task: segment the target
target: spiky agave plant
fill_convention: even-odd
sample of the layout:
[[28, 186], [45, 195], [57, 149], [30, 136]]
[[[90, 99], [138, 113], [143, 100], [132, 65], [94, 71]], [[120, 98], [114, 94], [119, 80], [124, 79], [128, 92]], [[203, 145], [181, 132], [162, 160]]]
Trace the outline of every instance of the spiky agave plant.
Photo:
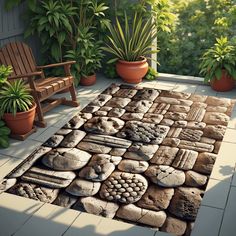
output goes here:
[[23, 80], [19, 79], [21, 80], [16, 80], [12, 82], [6, 81], [4, 85], [0, 90], [0, 116], [3, 116], [4, 113], [11, 113], [15, 116], [17, 112], [21, 112], [28, 111], [33, 105], [33, 98], [30, 94], [30, 91], [25, 84]]
[[136, 12], [130, 25], [126, 12], [125, 14], [124, 25], [122, 28], [119, 18], [116, 18], [116, 24], [114, 25], [110, 24], [107, 26], [110, 33], [107, 37], [109, 41], [103, 49], [108, 52], [115, 57], [108, 61], [111, 63], [118, 60], [131, 61], [139, 61], [143, 56], [147, 56], [154, 53], [158, 53], [158, 50], [153, 50], [153, 43], [157, 36], [157, 29], [155, 24], [152, 18], [146, 20], [141, 16], [139, 16]]

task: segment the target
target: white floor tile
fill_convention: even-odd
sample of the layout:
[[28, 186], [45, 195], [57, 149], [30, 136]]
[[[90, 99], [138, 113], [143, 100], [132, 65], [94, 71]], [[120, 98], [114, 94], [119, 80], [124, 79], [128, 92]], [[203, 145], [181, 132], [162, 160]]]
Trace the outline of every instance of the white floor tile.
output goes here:
[[195, 93], [197, 94], [211, 96], [216, 96], [217, 94], [218, 93], [210, 88], [212, 87], [205, 85], [199, 85], [196, 90]]
[[219, 236], [232, 236], [236, 234], [236, 225], [235, 221], [236, 217], [236, 206], [235, 202], [236, 196], [236, 188], [234, 187], [232, 187], [230, 191], [230, 192], [227, 204], [225, 211], [221, 228]]
[[16, 232], [31, 216], [33, 214], [41, 207], [42, 207], [43, 203], [41, 202], [36, 201], [28, 199], [5, 193], [2, 193], [0, 196], [0, 235], [3, 236], [9, 236]]
[[225, 133], [223, 140], [225, 142], [227, 142], [236, 143], [236, 129], [232, 129], [228, 128]]
[[187, 84], [177, 83], [174, 89], [174, 91], [179, 92], [191, 93], [195, 93], [196, 90], [198, 86], [196, 85], [191, 84]]
[[198, 213], [196, 221], [194, 225], [193, 232], [192, 230], [191, 236], [217, 236], [220, 228], [220, 224], [223, 216], [223, 210], [209, 207], [203, 206], [202, 205]]
[[45, 204], [36, 212], [35, 212], [31, 218], [13, 235], [16, 236], [40, 236], [45, 235], [56, 236], [60, 236], [69, 228], [72, 223], [80, 213], [81, 212], [73, 210], [65, 208], [64, 208], [54, 205], [49, 204]]
[[208, 183], [207, 188], [202, 201], [202, 205], [218, 208], [224, 209], [226, 204], [226, 203], [230, 188], [230, 182], [228, 181], [222, 181], [211, 179], [210, 179]]

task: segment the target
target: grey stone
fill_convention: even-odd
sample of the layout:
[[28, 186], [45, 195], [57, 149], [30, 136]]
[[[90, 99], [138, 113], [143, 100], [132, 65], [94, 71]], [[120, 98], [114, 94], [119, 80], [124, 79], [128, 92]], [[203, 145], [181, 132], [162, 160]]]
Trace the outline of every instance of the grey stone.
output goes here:
[[120, 117], [124, 114], [126, 110], [121, 108], [113, 108], [109, 111], [108, 116], [111, 117]]
[[146, 113], [144, 116], [144, 118], [142, 120], [143, 122], [152, 123], [158, 124], [162, 121], [163, 117], [163, 115], [159, 114], [150, 113]]
[[68, 171], [57, 171], [51, 170], [41, 167], [42, 168], [37, 167], [33, 167], [27, 171], [27, 172], [20, 178], [25, 181], [30, 182], [44, 186], [51, 188], [63, 188], [68, 186], [76, 176], [74, 172]]
[[141, 161], [147, 161], [151, 159], [157, 150], [159, 146], [158, 145], [154, 145], [138, 143], [134, 143], [128, 150], [125, 154], [124, 157], [130, 159]]
[[103, 93], [104, 94], [112, 95], [116, 93], [120, 88], [120, 85], [114, 83], [110, 85]]
[[116, 216], [119, 218], [124, 219], [138, 223], [145, 224], [154, 227], [161, 227], [164, 223], [166, 219], [166, 213], [163, 211], [155, 211], [143, 209], [136, 206], [132, 204], [128, 204], [130, 205], [122, 205], [117, 212]]
[[124, 125], [125, 124], [124, 121], [120, 120], [119, 118], [107, 117], [94, 117], [91, 119], [86, 123], [85, 122], [84, 128], [86, 131], [98, 134], [114, 134], [118, 132]]
[[221, 125], [207, 125], [204, 129], [204, 136], [220, 141], [222, 140], [226, 131], [226, 127]]
[[112, 110], [113, 108], [112, 107], [104, 106], [100, 108], [100, 111], [107, 111], [108, 112]]
[[180, 139], [176, 138], [168, 138], [168, 137], [164, 139], [162, 143], [162, 145], [167, 146], [174, 147], [178, 147], [179, 143], [180, 143]]
[[71, 208], [78, 200], [78, 198], [65, 192], [61, 192], [61, 194], [60, 192], [56, 199], [53, 203], [53, 204], [63, 207], [67, 208]]
[[66, 129], [79, 129], [87, 120], [92, 118], [92, 114], [90, 113], [80, 113], [76, 115], [63, 127]]
[[87, 135], [83, 140], [83, 141], [96, 143], [99, 144], [103, 144], [109, 147], [120, 148], [129, 148], [132, 143], [131, 141], [119, 138], [106, 135], [98, 135], [92, 134], [94, 135]]
[[64, 138], [64, 136], [60, 135], [54, 135], [46, 141], [43, 145], [49, 147], [54, 148], [58, 146], [59, 146], [59, 145]]
[[100, 108], [100, 106], [96, 106], [88, 105], [80, 112], [85, 113], [93, 113], [99, 110]]
[[183, 140], [181, 140], [179, 146], [178, 146], [179, 148], [193, 150], [199, 152], [212, 152], [214, 148], [214, 146], [209, 144], [199, 142], [195, 142]]
[[165, 165], [152, 165], [154, 166], [149, 166], [149, 167], [145, 173], [145, 175], [149, 177], [153, 183], [154, 183], [162, 187], [174, 187], [181, 186], [185, 181], [185, 175], [183, 171], [174, 169], [175, 168]]
[[198, 156], [198, 152], [191, 150], [180, 149], [173, 163], [172, 164], [173, 167], [184, 170], [188, 170], [192, 169], [195, 163]]
[[96, 116], [107, 116], [108, 112], [107, 111], [103, 111], [99, 110], [94, 113]]
[[17, 180], [16, 178], [12, 178], [8, 179], [2, 179], [0, 182], [0, 194], [3, 192], [7, 191], [7, 190], [16, 184]]
[[56, 135], [63, 135], [64, 136], [68, 134], [73, 130], [71, 129], [65, 128], [61, 128], [61, 129], [57, 131]]
[[171, 105], [169, 109], [170, 112], [174, 112], [187, 113], [189, 112], [190, 108], [189, 106], [175, 105]]
[[217, 141], [216, 140], [211, 138], [205, 137], [201, 137], [200, 142], [209, 144], [213, 144]]
[[125, 108], [126, 110], [130, 112], [141, 113], [146, 113], [152, 105], [152, 102], [148, 100], [141, 100], [137, 101], [131, 101]]
[[126, 149], [124, 148], [112, 148], [112, 149], [109, 154], [115, 156], [123, 156], [126, 151]]
[[187, 129], [183, 129], [178, 137], [180, 139], [196, 142], [196, 141], [200, 141], [202, 134], [203, 136], [203, 131], [199, 130], [194, 129], [196, 130], [185, 128]]
[[83, 197], [77, 202], [73, 208], [77, 210], [80, 210], [81, 208], [85, 211], [92, 214], [101, 216], [109, 218], [113, 218], [115, 215], [119, 207], [119, 205], [115, 203], [109, 202], [99, 199], [95, 197]]
[[127, 98], [114, 97], [110, 100], [109, 100], [107, 104], [105, 105], [108, 106], [116, 108], [124, 108], [127, 104], [131, 102], [131, 99]]
[[54, 169], [55, 170], [60, 170], [64, 171], [75, 170], [79, 169], [83, 167], [87, 164], [91, 157], [91, 154], [76, 148], [57, 148], [59, 149], [54, 149], [47, 153], [42, 159], [43, 164], [50, 168]]
[[160, 95], [160, 96], [165, 97], [169, 97], [179, 99], [187, 99], [192, 95], [189, 93], [185, 93], [181, 92], [171, 91], [163, 90]]
[[192, 187], [200, 187], [205, 185], [207, 181], [207, 176], [200, 174], [194, 171], [193, 171], [190, 170], [185, 172], [186, 177], [185, 181], [185, 185]]
[[186, 119], [187, 115], [186, 113], [176, 112], [169, 112], [169, 111], [165, 114], [165, 118], [167, 119], [171, 119], [175, 121], [184, 120]]
[[217, 155], [212, 153], [204, 152], [198, 155], [196, 162], [193, 168], [193, 170], [194, 170], [200, 173], [206, 174], [210, 174], [213, 168], [213, 166], [215, 162]]
[[22, 197], [29, 198], [34, 200], [41, 201], [47, 203], [52, 203], [56, 198], [59, 193], [59, 189], [43, 187], [35, 184], [22, 182], [19, 182], [10, 189], [9, 188], [8, 192]]
[[52, 148], [46, 147], [41, 147], [38, 149], [22, 162], [20, 162], [22, 163], [10, 172], [10, 174], [6, 177], [11, 178], [16, 178], [22, 176], [33, 164], [40, 158], [51, 150], [52, 150]]
[[66, 192], [75, 196], [92, 196], [96, 194], [99, 191], [101, 184], [100, 182], [92, 182], [90, 181], [77, 178], [66, 188]]
[[148, 182], [147, 181], [142, 175], [138, 174], [133, 174], [124, 172], [114, 171], [109, 177], [102, 185], [100, 192], [100, 197], [109, 201], [119, 202], [124, 204], [128, 204], [133, 203], [139, 200], [145, 192], [148, 186]]
[[133, 100], [146, 100], [153, 101], [155, 100], [158, 95], [159, 97], [159, 91], [155, 89], [147, 88], [142, 88], [142, 89], [137, 92], [137, 93], [133, 98]]
[[89, 142], [85, 142], [81, 141], [77, 146], [77, 148], [90, 152], [95, 153], [101, 154], [103, 153], [105, 154], [110, 152], [112, 148], [107, 146], [95, 143]]
[[174, 121], [170, 119], [165, 119], [165, 118], [161, 120], [160, 124], [162, 125], [169, 126], [169, 127], [173, 125], [174, 123]]
[[76, 146], [84, 137], [87, 134], [83, 131], [78, 130], [74, 130], [70, 133], [69, 133], [61, 143], [60, 146], [63, 147], [72, 148]]
[[164, 146], [160, 146], [159, 148], [153, 157], [150, 161], [150, 162], [154, 164], [167, 165], [171, 165], [171, 164], [175, 158], [175, 157], [177, 154], [179, 149], [175, 147]]
[[201, 196], [202, 192], [202, 191], [197, 188], [180, 187], [175, 190], [175, 193], [172, 199], [168, 209], [170, 213], [183, 220], [185, 220], [194, 221], [197, 215], [198, 209], [199, 209], [202, 198]]
[[100, 106], [100, 107], [105, 105], [112, 97], [111, 95], [105, 94], [100, 94], [96, 99], [89, 104], [90, 105], [96, 106]]
[[125, 126], [117, 135], [118, 137], [127, 139], [139, 142], [143, 142], [153, 144], [159, 144], [162, 142], [169, 130], [169, 127], [160, 125], [147, 123], [143, 123], [138, 121], [128, 121]]
[[167, 209], [169, 205], [171, 199], [174, 194], [174, 189], [172, 188], [162, 188], [154, 185], [150, 185], [145, 193], [142, 197], [137, 203], [138, 206], [142, 208], [149, 209], [153, 210], [158, 211], [165, 209]]
[[119, 163], [118, 168], [119, 170], [130, 173], [136, 173], [136, 174], [145, 172], [149, 165], [148, 166], [148, 162], [144, 161], [130, 160], [123, 160]]
[[188, 122], [186, 127], [190, 129], [200, 129], [201, 130], [205, 128], [206, 126], [206, 124], [204, 122], [190, 121]]
[[177, 120], [179, 121], [175, 121], [173, 125], [173, 127], [185, 128], [187, 125], [187, 121], [181, 120]]
[[138, 120], [136, 121], [142, 120], [144, 114], [142, 113], [137, 113], [131, 112], [133, 113], [124, 113], [121, 118], [122, 119], [126, 121], [132, 120], [130, 121], [134, 120]]

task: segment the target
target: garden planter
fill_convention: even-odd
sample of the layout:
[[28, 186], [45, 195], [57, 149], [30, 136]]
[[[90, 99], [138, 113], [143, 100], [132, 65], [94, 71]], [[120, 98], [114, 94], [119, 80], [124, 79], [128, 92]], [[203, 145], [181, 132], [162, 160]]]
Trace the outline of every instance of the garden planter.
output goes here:
[[230, 76], [228, 74], [225, 70], [222, 70], [222, 76], [220, 80], [217, 80], [215, 77], [214, 79], [210, 81], [210, 84], [213, 90], [220, 92], [223, 92], [232, 90], [235, 86], [235, 80]]
[[80, 81], [80, 85], [85, 86], [90, 86], [95, 84], [96, 82], [96, 74], [93, 75], [81, 77]]
[[146, 57], [141, 59], [143, 60], [131, 62], [121, 60], [117, 61], [116, 65], [116, 69], [118, 74], [122, 79], [125, 82], [134, 84], [139, 83], [143, 80], [142, 79], [146, 74], [148, 70], [148, 65]]
[[23, 135], [28, 133], [32, 130], [35, 117], [36, 109], [36, 104], [34, 104], [34, 106], [29, 110], [25, 112], [17, 112], [15, 117], [12, 113], [5, 113], [3, 117], [4, 121], [5, 119], [6, 124], [10, 129], [11, 130], [11, 134], [16, 135]]

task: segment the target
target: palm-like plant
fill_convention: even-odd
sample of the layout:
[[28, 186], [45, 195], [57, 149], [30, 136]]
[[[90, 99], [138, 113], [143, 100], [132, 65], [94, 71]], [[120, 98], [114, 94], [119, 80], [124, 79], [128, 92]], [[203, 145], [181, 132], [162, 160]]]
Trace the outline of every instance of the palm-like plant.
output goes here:
[[1, 88], [0, 93], [0, 116], [3, 116], [4, 113], [11, 113], [15, 116], [17, 112], [21, 112], [28, 111], [33, 105], [33, 98], [30, 94], [29, 90], [26, 86], [23, 80], [16, 80], [12, 82], [10, 82], [6, 81], [3, 87]]
[[103, 49], [110, 53], [115, 57], [108, 62], [112, 62], [119, 60], [130, 61], [137, 61], [141, 60], [141, 57], [149, 55], [158, 52], [158, 50], [153, 50], [153, 42], [157, 35], [157, 31], [156, 26], [152, 18], [145, 20], [140, 16], [136, 12], [133, 19], [132, 24], [130, 24], [126, 12], [125, 17], [124, 26], [122, 27], [119, 19], [116, 17], [116, 24], [114, 25], [109, 24], [108, 28], [111, 36], [108, 36], [108, 42]]
[[205, 52], [201, 58], [200, 71], [201, 74], [205, 75], [205, 82], [211, 81], [211, 80], [215, 78], [219, 80], [221, 79], [223, 69], [227, 71], [228, 75], [235, 79], [236, 79], [236, 47], [228, 41], [227, 37], [221, 37], [216, 39], [216, 42], [213, 47], [212, 47]]

